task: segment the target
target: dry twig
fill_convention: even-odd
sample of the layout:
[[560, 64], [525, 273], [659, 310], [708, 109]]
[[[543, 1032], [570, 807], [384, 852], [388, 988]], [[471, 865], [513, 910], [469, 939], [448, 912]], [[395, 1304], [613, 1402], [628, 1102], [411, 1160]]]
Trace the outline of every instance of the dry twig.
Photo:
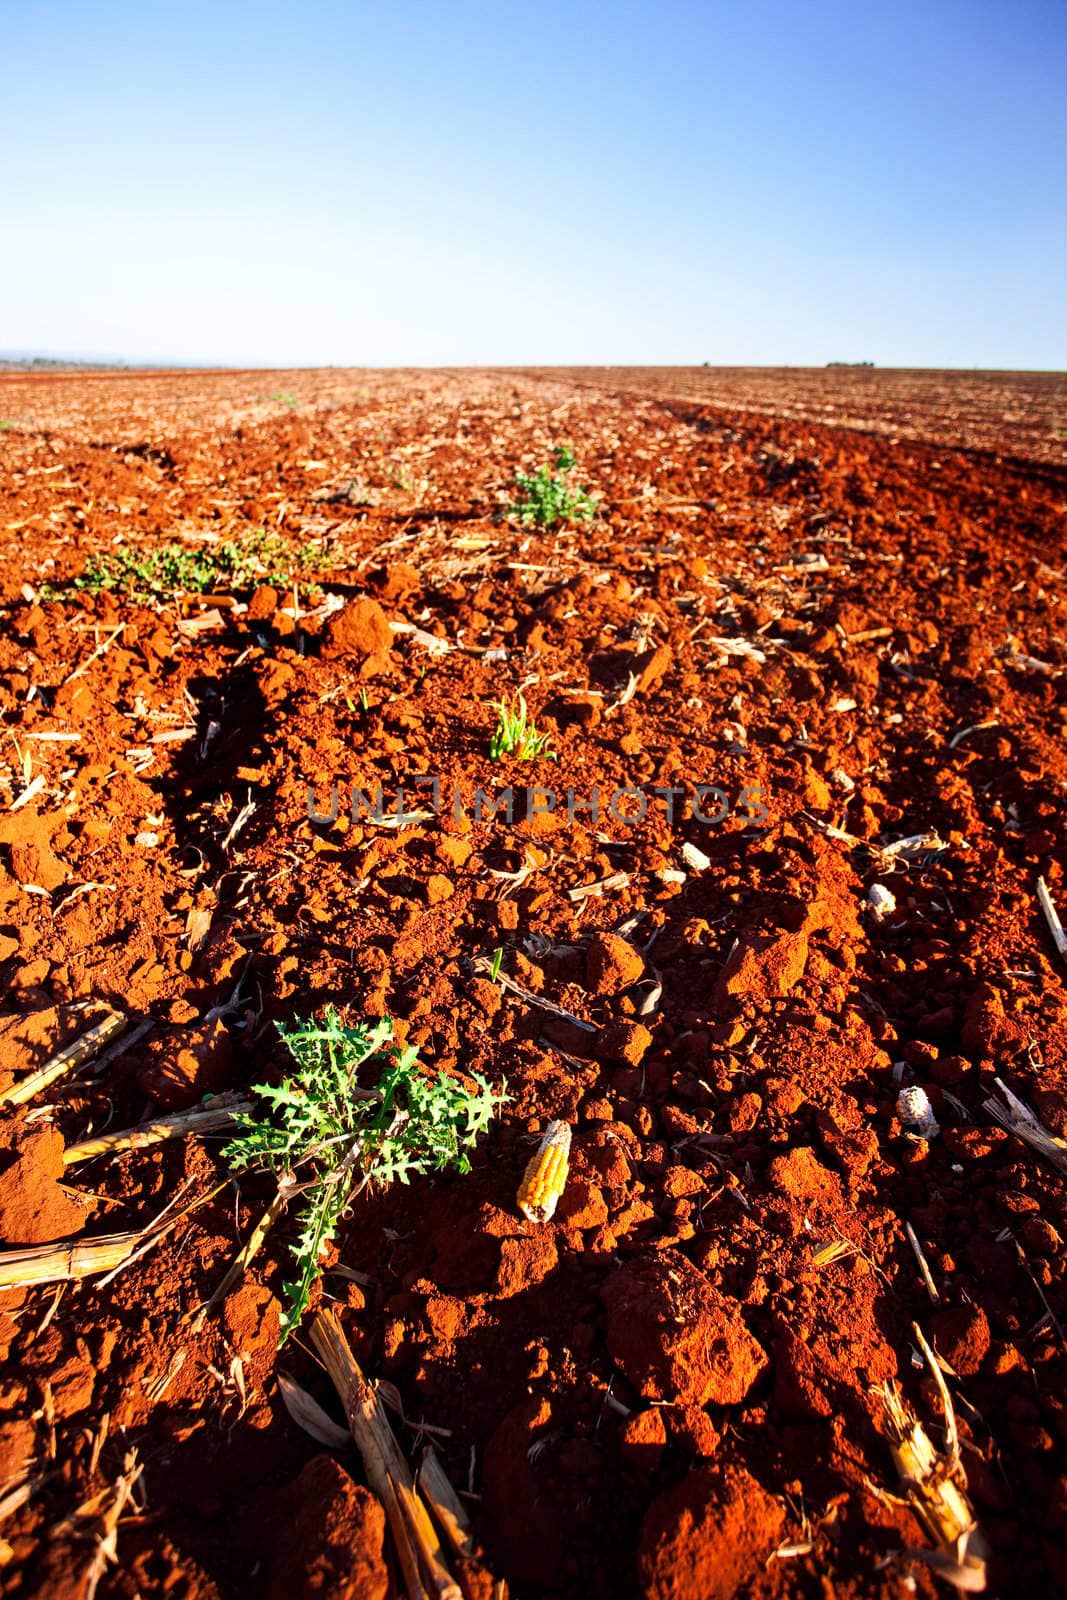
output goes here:
[[904, 1226], [906, 1236], [916, 1258], [923, 1281], [932, 1302], [936, 1303], [939, 1299], [939, 1293], [933, 1280], [925, 1254], [910, 1222], [905, 1220]]
[[84, 1576], [83, 1600], [94, 1600], [98, 1586], [109, 1563], [117, 1564], [117, 1534], [119, 1522], [142, 1471], [135, 1449], [125, 1455], [122, 1472], [116, 1481], [87, 1501], [53, 1530], [53, 1537], [88, 1537], [95, 1540], [96, 1546]]
[[[596, 1025], [583, 1020], [558, 1005], [535, 994], [513, 981], [502, 972], [498, 972], [493, 980], [496, 984], [536, 1007], [558, 1016], [587, 1032], [594, 1033], [598, 1031]], [[492, 963], [487, 958], [479, 956], [471, 963], [476, 974], [492, 977]]]

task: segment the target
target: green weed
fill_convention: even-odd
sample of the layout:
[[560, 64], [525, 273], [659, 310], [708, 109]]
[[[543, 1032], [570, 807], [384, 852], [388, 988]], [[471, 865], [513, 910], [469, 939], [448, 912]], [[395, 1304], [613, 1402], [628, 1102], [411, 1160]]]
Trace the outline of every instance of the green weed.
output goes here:
[[518, 517], [523, 524], [550, 527], [563, 520], [590, 521], [597, 512], [597, 501], [583, 488], [572, 486], [570, 476], [576, 464], [574, 456], [566, 446], [555, 446], [553, 453], [555, 472], [547, 464], [535, 474], [518, 473], [514, 484], [519, 496], [509, 508], [509, 514]]
[[105, 591], [118, 591], [133, 599], [166, 598], [181, 592], [195, 593], [224, 592], [267, 583], [285, 584], [331, 567], [333, 559], [329, 551], [315, 546], [296, 547], [275, 533], [258, 533], [240, 541], [190, 546], [174, 543], [152, 547], [124, 545], [89, 558], [82, 573], [64, 589], [50, 588], [45, 598], [67, 598], [82, 591], [96, 596]]
[[539, 734], [529, 716], [524, 696], [519, 690], [510, 704], [505, 701], [492, 703], [498, 714], [497, 724], [490, 742], [490, 759], [497, 761], [508, 755], [513, 755], [522, 760], [532, 760], [541, 757], [556, 759], [549, 747], [550, 735]]
[[417, 1066], [417, 1049], [391, 1045], [393, 1023], [386, 1017], [370, 1025], [344, 1026], [335, 1008], [326, 1008], [322, 1023], [300, 1020], [279, 1029], [297, 1068], [279, 1087], [256, 1085], [253, 1090], [270, 1108], [262, 1117], [246, 1112], [236, 1118], [238, 1133], [221, 1154], [235, 1168], [273, 1171], [283, 1192], [302, 1197], [299, 1236], [291, 1248], [297, 1275], [283, 1286], [289, 1303], [282, 1320], [282, 1343], [299, 1325], [321, 1272], [321, 1260], [353, 1198], [368, 1185], [380, 1187], [449, 1168], [468, 1173], [470, 1151], [508, 1096], [475, 1073], [476, 1093], [447, 1077], [429, 1077]]
[[269, 397], [271, 401], [284, 404], [291, 410], [296, 410], [298, 403], [297, 395], [291, 391], [283, 391], [279, 390], [271, 393]]

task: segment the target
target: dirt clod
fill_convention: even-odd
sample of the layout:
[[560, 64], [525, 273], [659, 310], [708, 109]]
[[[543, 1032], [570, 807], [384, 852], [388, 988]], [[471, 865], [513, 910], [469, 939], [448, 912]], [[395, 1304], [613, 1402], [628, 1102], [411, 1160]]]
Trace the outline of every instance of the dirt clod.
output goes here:
[[761, 1571], [764, 1563], [775, 1549], [785, 1522], [784, 1508], [742, 1466], [733, 1463], [697, 1469], [652, 1501], [642, 1526], [639, 1561], [641, 1579], [647, 1600], [687, 1600], [698, 1594], [706, 1600], [730, 1600]]
[[614, 1362], [645, 1398], [685, 1403], [731, 1405], [741, 1403], [766, 1366], [768, 1357], [746, 1327], [738, 1307], [716, 1291], [704, 1275], [681, 1257], [671, 1261], [657, 1255], [634, 1258], [608, 1279], [602, 1291], [608, 1314], [608, 1347]]
[[380, 603], [372, 598], [367, 597], [350, 602], [327, 623], [323, 638], [323, 654], [327, 657], [349, 657], [364, 658], [384, 656], [391, 650], [393, 637], [388, 618]]

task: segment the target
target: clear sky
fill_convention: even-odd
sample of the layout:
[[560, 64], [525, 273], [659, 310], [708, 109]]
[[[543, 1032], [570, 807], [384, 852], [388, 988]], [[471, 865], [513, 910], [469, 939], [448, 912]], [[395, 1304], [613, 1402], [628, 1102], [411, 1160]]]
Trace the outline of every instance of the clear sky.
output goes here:
[[869, 359], [883, 365], [1067, 368], [1067, 3], [1063, 0], [583, 0], [519, 4], [506, 0], [294, 0], [289, 4], [237, 4], [230, 0], [35, 0], [4, 8], [0, 74], [0, 348], [194, 363], [382, 365], [588, 363], [812, 364]]

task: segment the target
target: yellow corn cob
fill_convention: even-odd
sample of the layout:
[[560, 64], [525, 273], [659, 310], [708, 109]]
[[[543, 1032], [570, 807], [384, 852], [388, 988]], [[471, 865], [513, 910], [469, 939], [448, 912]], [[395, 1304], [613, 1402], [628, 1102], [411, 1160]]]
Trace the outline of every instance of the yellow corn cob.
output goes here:
[[571, 1139], [571, 1128], [567, 1123], [555, 1120], [549, 1123], [537, 1152], [527, 1165], [517, 1196], [518, 1207], [525, 1217], [534, 1222], [546, 1222], [552, 1217], [567, 1180]]

